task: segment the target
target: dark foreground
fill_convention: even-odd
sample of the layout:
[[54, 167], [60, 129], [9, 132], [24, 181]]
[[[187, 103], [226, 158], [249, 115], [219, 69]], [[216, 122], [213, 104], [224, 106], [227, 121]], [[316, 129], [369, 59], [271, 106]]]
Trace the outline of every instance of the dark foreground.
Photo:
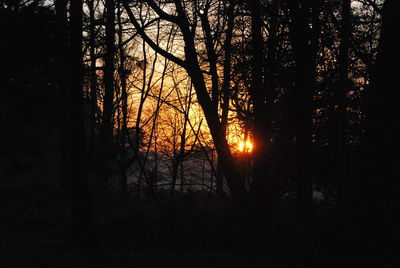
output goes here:
[[111, 196], [98, 202], [95, 208], [95, 226], [96, 240], [89, 246], [77, 245], [71, 242], [68, 227], [68, 211], [63, 204], [50, 203], [45, 194], [39, 197], [21, 198], [13, 203], [9, 200], [3, 214], [4, 218], [1, 235], [1, 267], [399, 267], [396, 261], [397, 256], [390, 253], [384, 254], [365, 249], [358, 243], [349, 244], [348, 239], [336, 229], [334, 212], [330, 210], [328, 204], [320, 203], [317, 207], [313, 220], [300, 224], [292, 216], [290, 202], [273, 213], [263, 215], [248, 208], [232, 208], [223, 199], [207, 193], [194, 193], [178, 194], [171, 200], [162, 191], [156, 201], [149, 197], [121, 198], [117, 196]]

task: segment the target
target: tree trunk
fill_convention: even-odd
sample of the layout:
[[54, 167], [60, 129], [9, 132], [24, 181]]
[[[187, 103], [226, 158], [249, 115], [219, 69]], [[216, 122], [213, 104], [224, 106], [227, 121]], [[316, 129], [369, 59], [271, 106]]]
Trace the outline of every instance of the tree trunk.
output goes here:
[[273, 141], [273, 105], [274, 107], [276, 85], [274, 72], [276, 71], [277, 36], [278, 28], [279, 4], [279, 0], [272, 0], [271, 7], [272, 13], [271, 13], [268, 39], [266, 45], [267, 46], [266, 57], [264, 67], [264, 83], [263, 83], [265, 94], [264, 136], [266, 147], [261, 157], [264, 159], [266, 169], [265, 174], [268, 174], [266, 180], [266, 199], [264, 201], [269, 209], [277, 199], [279, 194], [277, 176], [271, 174], [275, 173], [271, 170], [274, 168], [273, 154], [277, 150]]
[[[208, 94], [203, 74], [200, 67], [193, 38], [188, 25], [189, 25], [187, 21], [181, 28], [185, 44], [186, 69], [192, 80], [199, 103], [201, 106], [204, 114], [219, 157], [221, 158], [221, 163], [227, 183], [231, 193], [232, 197], [235, 202], [241, 202], [245, 196], [245, 189], [241, 181], [241, 179], [230, 150], [225, 134], [218, 116], [218, 112]], [[181, 14], [181, 18], [185, 15]]]
[[[295, 120], [295, 153], [296, 157], [295, 168], [297, 172], [296, 177], [296, 201], [298, 217], [304, 220], [310, 216], [312, 207], [312, 183], [310, 170], [311, 162], [312, 129], [313, 125], [312, 121], [313, 111], [313, 90], [315, 86], [315, 63], [316, 53], [315, 48], [311, 46], [316, 39], [309, 26], [310, 14], [310, 7], [306, 1], [300, 0], [295, 1], [289, 1], [290, 13], [291, 18], [290, 31], [293, 48], [296, 69], [295, 80], [295, 87], [293, 96], [293, 100]], [[311, 12], [317, 12], [314, 6]]]
[[[232, 42], [234, 22], [234, 10], [235, 4], [231, 1], [229, 1], [229, 6], [227, 9], [227, 14], [228, 18], [225, 42], [223, 47], [225, 55], [223, 65], [223, 70], [222, 95], [222, 103], [221, 107], [222, 111], [221, 118], [221, 122], [225, 137], [226, 133], [228, 124], [228, 119], [230, 96], [231, 68], [232, 48]], [[224, 195], [223, 182], [223, 175], [224, 177], [221, 160], [218, 156], [217, 161], [216, 186], [216, 193], [222, 196]]]
[[[233, 199], [237, 202], [241, 202], [245, 197], [245, 190], [241, 181], [240, 175], [231, 153], [230, 148], [221, 124], [218, 118], [218, 113], [212, 106], [208, 96], [206, 87], [203, 76], [198, 65], [193, 65], [188, 68], [188, 72], [192, 80], [200, 104], [202, 108], [213, 139], [218, 156], [221, 160], [220, 163]], [[191, 61], [197, 61], [196, 55], [192, 55], [188, 57], [188, 62]]]
[[127, 71], [125, 68], [125, 52], [123, 46], [123, 28], [121, 20], [121, 13], [120, 6], [118, 6], [118, 36], [119, 58], [119, 72], [121, 91], [122, 120], [121, 132], [120, 139], [120, 158], [121, 186], [121, 193], [125, 196], [128, 192], [127, 185], [127, 154], [126, 148], [127, 138], [128, 134], [129, 136], [127, 123], [128, 117], [128, 109], [127, 100], [128, 102], [127, 93], [127, 87], [126, 83], [127, 77]]
[[342, 17], [340, 34], [341, 42], [339, 50], [338, 63], [339, 73], [338, 90], [336, 94], [338, 98], [336, 102], [338, 106], [336, 125], [337, 132], [335, 142], [336, 154], [335, 158], [336, 166], [335, 170], [336, 174], [336, 190], [338, 211], [341, 217], [341, 220], [345, 220], [347, 214], [344, 210], [346, 209], [346, 192], [348, 188], [347, 167], [347, 162], [348, 158], [346, 150], [347, 136], [346, 134], [347, 128], [346, 107], [347, 93], [349, 90], [350, 85], [348, 77], [349, 55], [349, 46], [351, 30], [351, 0], [342, 0]]
[[61, 149], [60, 162], [60, 171], [61, 187], [66, 186], [68, 187], [68, 181], [70, 176], [69, 149], [69, 140], [70, 136], [68, 132], [69, 128], [68, 98], [69, 94], [68, 81], [68, 68], [69, 64], [68, 59], [68, 48], [69, 50], [68, 38], [67, 5], [67, 0], [57, 0], [55, 3], [56, 14], [57, 34], [56, 36], [57, 40], [57, 69], [59, 94], [60, 119], [61, 123], [60, 130], [60, 145]]
[[371, 81], [371, 87], [368, 93], [366, 134], [363, 138], [363, 164], [364, 172], [358, 183], [363, 191], [360, 197], [357, 213], [371, 235], [370, 244], [373, 250], [380, 250], [389, 255], [394, 253], [390, 251], [392, 242], [398, 243], [399, 237], [398, 231], [399, 221], [396, 216], [400, 208], [399, 193], [400, 186], [399, 179], [400, 173], [397, 155], [400, 149], [400, 113], [398, 107], [399, 92], [396, 87], [399, 83], [399, 74], [400, 70], [399, 63], [398, 43], [397, 39], [400, 33], [398, 26], [399, 22], [400, 2], [395, 0], [386, 0], [383, 8], [382, 25], [375, 67]]
[[[265, 209], [269, 208], [272, 204], [274, 195], [277, 193], [274, 184], [274, 178], [272, 178], [270, 170], [271, 166], [271, 162], [269, 159], [271, 123], [271, 111], [273, 86], [270, 80], [266, 81], [267, 77], [272, 78], [269, 74], [272, 68], [273, 60], [275, 56], [275, 45], [277, 22], [277, 14], [272, 14], [271, 23], [268, 39], [268, 47], [266, 63], [267, 64], [263, 65], [263, 57], [260, 57], [260, 51], [264, 52], [263, 44], [262, 27], [261, 5], [259, 1], [250, 1], [251, 14], [252, 46], [252, 87], [250, 92], [253, 105], [253, 128], [254, 146], [253, 153], [254, 157], [253, 178], [251, 189], [260, 208]], [[273, 1], [272, 6], [273, 12], [277, 12], [277, 1]], [[264, 72], [266, 74], [264, 82], [261, 76]], [[268, 87], [266, 84], [268, 81]]]
[[250, 1], [252, 42], [252, 58], [251, 62], [252, 74], [252, 84], [250, 90], [250, 94], [253, 107], [253, 140], [254, 146], [253, 151], [254, 159], [253, 180], [251, 189], [259, 204], [265, 205], [266, 191], [266, 179], [267, 174], [265, 174], [266, 168], [265, 158], [263, 157], [266, 149], [265, 125], [264, 121], [266, 113], [265, 106], [265, 93], [263, 89], [262, 75], [263, 65], [263, 57], [259, 54], [264, 55], [264, 51], [262, 34], [261, 7], [260, 1]]
[[100, 153], [100, 161], [102, 173], [97, 180], [99, 194], [103, 195], [107, 192], [108, 186], [108, 177], [110, 176], [109, 163], [113, 154], [112, 149], [114, 125], [114, 111], [113, 107], [114, 93], [114, 69], [115, 47], [115, 5], [114, 0], [108, 0], [105, 2], [106, 14], [106, 24], [105, 28], [106, 34], [106, 42], [105, 44], [106, 48], [104, 60], [104, 90], [103, 109], [101, 130], [100, 137], [100, 142], [101, 146]]
[[113, 133], [113, 110], [114, 88], [114, 68], [115, 46], [115, 5], [114, 0], [106, 0], [106, 47], [104, 73], [104, 86], [105, 90], [104, 95], [103, 114], [102, 131], [102, 140], [105, 152], [107, 153], [110, 149], [112, 143]]
[[[70, 43], [68, 71], [69, 84], [60, 84], [63, 99], [62, 112], [64, 115], [63, 140], [64, 144], [62, 146], [64, 154], [63, 163], [67, 169], [65, 175], [68, 179], [71, 199], [71, 237], [73, 241], [79, 245], [92, 242], [93, 237], [92, 224], [92, 214], [90, 202], [90, 196], [86, 166], [86, 159], [84, 129], [83, 116], [83, 95], [82, 64], [83, 60], [82, 47], [82, 1], [71, 1], [70, 16]], [[66, 29], [66, 1], [57, 1], [56, 6], [59, 28], [58, 34], [63, 35], [68, 31], [61, 31]], [[64, 43], [59, 44], [64, 50], [68, 40], [65, 36], [58, 39]], [[64, 64], [65, 57], [60, 57], [59, 65]]]
[[88, 4], [89, 10], [89, 17], [90, 21], [89, 26], [89, 31], [90, 63], [90, 101], [91, 105], [90, 112], [89, 135], [90, 139], [90, 154], [93, 155], [95, 148], [96, 133], [97, 117], [98, 106], [97, 105], [97, 83], [96, 66], [95, 43], [95, 19], [94, 12], [95, 14], [94, 0], [89, 0]]

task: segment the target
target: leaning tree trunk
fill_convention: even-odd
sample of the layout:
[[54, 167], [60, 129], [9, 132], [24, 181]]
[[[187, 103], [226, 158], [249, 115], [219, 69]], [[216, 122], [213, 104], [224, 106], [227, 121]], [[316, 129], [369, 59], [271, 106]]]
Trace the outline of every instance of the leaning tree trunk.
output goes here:
[[198, 60], [196, 48], [189, 22], [181, 2], [177, 0], [174, 1], [178, 16], [170, 15], [161, 10], [155, 2], [150, 0], [147, 2], [155, 12], [164, 19], [174, 22], [180, 29], [182, 33], [184, 43], [185, 61], [171, 54], [163, 49], [150, 38], [145, 32], [135, 17], [126, 0], [123, 1], [124, 6], [131, 21], [138, 32], [149, 46], [157, 52], [177, 64], [185, 68], [193, 83], [199, 104], [202, 108], [212, 136], [218, 155], [221, 159], [221, 163], [227, 183], [234, 201], [238, 203], [245, 199], [246, 193], [232, 155], [221, 123], [219, 117], [217, 106], [215, 104], [217, 100], [211, 98], [208, 92], [204, 77]]

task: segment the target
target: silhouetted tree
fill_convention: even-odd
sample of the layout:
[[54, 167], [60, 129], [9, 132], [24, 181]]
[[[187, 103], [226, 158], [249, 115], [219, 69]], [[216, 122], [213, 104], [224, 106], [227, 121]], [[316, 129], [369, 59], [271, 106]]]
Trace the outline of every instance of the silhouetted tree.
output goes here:
[[104, 148], [107, 154], [113, 141], [113, 132], [114, 128], [113, 117], [114, 86], [114, 70], [115, 48], [115, 5], [114, 0], [107, 0], [105, 5], [106, 11], [106, 49], [104, 61], [104, 100], [103, 107], [102, 130], [102, 140]]
[[340, 31], [340, 43], [338, 59], [338, 68], [339, 73], [338, 86], [336, 94], [337, 98], [338, 112], [336, 120], [336, 124], [337, 130], [335, 143], [336, 151], [336, 177], [337, 205], [342, 217], [346, 217], [345, 214], [344, 209], [346, 209], [346, 199], [348, 187], [346, 188], [347, 180], [350, 179], [347, 175], [347, 165], [348, 157], [346, 145], [347, 143], [347, 118], [346, 114], [347, 106], [347, 95], [350, 90], [350, 81], [348, 77], [349, 67], [349, 55], [351, 28], [351, 0], [342, 0], [341, 15], [342, 16]]
[[[223, 62], [223, 79], [221, 91], [222, 98], [221, 109], [221, 122], [225, 137], [228, 125], [228, 117], [230, 105], [231, 78], [232, 48], [232, 44], [233, 32], [235, 16], [235, 3], [232, 1], [228, 1], [228, 6], [226, 8], [227, 23], [227, 27], [225, 33], [225, 38], [223, 48], [225, 54]], [[216, 188], [216, 192], [221, 195], [225, 194], [224, 193], [223, 184], [224, 186], [221, 158], [217, 157], [217, 161]]]
[[267, 144], [266, 131], [267, 110], [266, 107], [266, 95], [265, 88], [263, 84], [263, 68], [264, 42], [262, 34], [263, 28], [263, 22], [261, 13], [262, 9], [260, 1], [249, 1], [249, 5], [251, 14], [251, 27], [252, 41], [251, 67], [252, 71], [251, 76], [252, 84], [250, 90], [250, 94], [253, 105], [253, 124], [254, 148], [253, 152], [254, 156], [254, 164], [252, 189], [260, 205], [265, 206], [269, 205], [267, 199], [271, 196], [267, 196], [266, 187], [269, 179], [268, 165], [266, 157]]
[[126, 148], [127, 142], [127, 138], [129, 134], [128, 129], [128, 102], [127, 81], [129, 72], [127, 68], [126, 58], [126, 54], [123, 43], [123, 27], [121, 15], [122, 11], [121, 9], [121, 5], [118, 1], [118, 13], [117, 17], [118, 21], [118, 38], [119, 60], [119, 70], [118, 68], [120, 82], [121, 98], [122, 122], [120, 133], [120, 153], [121, 161], [120, 159], [121, 173], [121, 191], [125, 196], [128, 192], [127, 185], [127, 152]]
[[[62, 172], [70, 191], [71, 205], [71, 237], [75, 243], [90, 243], [93, 238], [92, 214], [90, 201], [90, 197], [86, 167], [86, 158], [85, 141], [83, 119], [83, 105], [82, 62], [83, 58], [82, 49], [82, 1], [72, 1], [71, 3], [69, 28], [67, 28], [67, 17], [66, 8], [67, 2], [62, 0], [56, 1], [57, 22], [58, 28], [59, 56], [58, 63], [60, 72], [64, 72], [59, 75], [59, 85], [62, 101], [61, 107], [63, 116], [62, 139], [62, 162], [63, 167]], [[67, 33], [69, 33], [69, 40], [67, 34]]]
[[135, 17], [127, 1], [122, 2], [132, 23], [138, 32], [150, 47], [163, 56], [182, 67], [187, 71], [191, 79], [195, 89], [198, 101], [202, 108], [210, 130], [218, 154], [221, 158], [221, 162], [228, 185], [234, 200], [242, 200], [245, 195], [245, 190], [241, 181], [240, 175], [237, 171], [231, 152], [218, 115], [218, 111], [216, 103], [218, 104], [218, 100], [212, 98], [218, 96], [215, 90], [215, 86], [210, 98], [203, 73], [200, 67], [198, 56], [192, 32], [191, 25], [188, 19], [186, 11], [181, 1], [178, 0], [173, 2], [176, 9], [177, 15], [170, 15], [160, 8], [156, 2], [152, 1], [147, 1], [148, 5], [164, 20], [172, 22], [178, 26], [182, 34], [184, 43], [185, 61], [169, 53], [156, 44], [146, 33]]
[[95, 23], [96, 25], [95, 14], [95, 0], [88, 0], [89, 18], [89, 36], [90, 70], [90, 117], [89, 126], [90, 148], [90, 154], [94, 154], [96, 144], [95, 139], [96, 141], [96, 130], [97, 126], [96, 125], [98, 116], [98, 87], [96, 70], [96, 66], [97, 56], [95, 52], [96, 50], [96, 31]]
[[398, 241], [399, 237], [397, 231], [399, 222], [396, 215], [400, 208], [399, 197], [399, 171], [396, 154], [400, 148], [399, 133], [400, 114], [396, 101], [399, 97], [399, 92], [395, 89], [399, 79], [399, 59], [397, 38], [399, 34], [399, 21], [400, 1], [386, 0], [382, 12], [382, 24], [375, 66], [371, 80], [371, 87], [368, 93], [366, 130], [364, 139], [363, 162], [363, 175], [358, 181], [362, 186], [362, 192], [357, 209], [357, 215], [361, 215], [361, 222], [372, 235], [371, 245], [374, 250], [381, 250], [385, 253], [390, 253], [390, 243]]
[[296, 199], [299, 216], [306, 219], [311, 214], [312, 198], [312, 182], [310, 170], [311, 164], [311, 148], [313, 121], [312, 122], [313, 110], [313, 96], [315, 88], [315, 79], [316, 43], [319, 37], [319, 11], [320, 0], [312, 1], [312, 2], [300, 0], [288, 1], [290, 12], [290, 30], [294, 56], [295, 66], [295, 86], [292, 105], [294, 106], [295, 120], [295, 153], [297, 157], [295, 163], [297, 173], [296, 175]]

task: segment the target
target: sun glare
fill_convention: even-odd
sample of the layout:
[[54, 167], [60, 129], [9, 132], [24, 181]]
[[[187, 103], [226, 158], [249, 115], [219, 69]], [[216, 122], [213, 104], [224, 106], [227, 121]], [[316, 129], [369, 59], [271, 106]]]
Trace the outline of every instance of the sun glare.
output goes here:
[[244, 141], [239, 142], [238, 146], [238, 150], [241, 152], [249, 153], [252, 152], [253, 148], [253, 145], [250, 140], [248, 140], [244, 142]]

